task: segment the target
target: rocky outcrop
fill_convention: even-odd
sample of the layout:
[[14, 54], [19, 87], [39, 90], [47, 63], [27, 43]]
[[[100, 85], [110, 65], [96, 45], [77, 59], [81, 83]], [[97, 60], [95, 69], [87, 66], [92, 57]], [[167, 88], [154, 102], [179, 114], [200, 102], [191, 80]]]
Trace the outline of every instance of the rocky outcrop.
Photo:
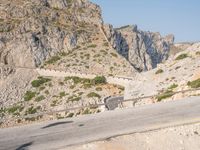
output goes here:
[[54, 55], [59, 52], [69, 52], [78, 45], [82, 43], [86, 42], [90, 34], [87, 29], [91, 32], [93, 32], [94, 24], [102, 24], [101, 13], [100, 8], [96, 5], [85, 0], [22, 0], [2, 0], [0, 6], [0, 63], [18, 66], [33, 67], [38, 66], [44, 62], [48, 58]]
[[8, 75], [9, 77], [9, 75], [14, 73], [15, 71], [15, 69], [13, 67], [9, 66], [1, 65], [0, 63], [0, 80], [3, 79], [7, 78]]
[[149, 70], [154, 68], [160, 63], [166, 60], [168, 57], [170, 50], [170, 45], [172, 45], [174, 41], [174, 37], [173, 35], [169, 35], [165, 37], [161, 37], [160, 33], [146, 32], [142, 31], [137, 28], [137, 26], [126, 26], [116, 29], [112, 29], [114, 28], [110, 25], [104, 25], [104, 30], [112, 46], [122, 55], [127, 58], [127, 59], [134, 67], [136, 69], [140, 71], [144, 71]]

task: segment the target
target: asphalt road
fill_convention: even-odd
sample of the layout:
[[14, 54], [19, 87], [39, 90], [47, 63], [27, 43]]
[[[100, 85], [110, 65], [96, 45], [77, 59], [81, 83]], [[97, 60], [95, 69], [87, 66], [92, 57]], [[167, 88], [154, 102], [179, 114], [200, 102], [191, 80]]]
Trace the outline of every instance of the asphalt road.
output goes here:
[[180, 100], [172, 102], [155, 104], [142, 107], [121, 110], [117, 110], [93, 115], [89, 115], [70, 119], [66, 119], [58, 121], [54, 121], [46, 122], [24, 126], [4, 129], [0, 129], [0, 150], [58, 150], [66, 147], [71, 145], [80, 144], [97, 140], [102, 140], [111, 137], [126, 134], [145, 131], [189, 123], [200, 122], [200, 97], [193, 97], [184, 100]]

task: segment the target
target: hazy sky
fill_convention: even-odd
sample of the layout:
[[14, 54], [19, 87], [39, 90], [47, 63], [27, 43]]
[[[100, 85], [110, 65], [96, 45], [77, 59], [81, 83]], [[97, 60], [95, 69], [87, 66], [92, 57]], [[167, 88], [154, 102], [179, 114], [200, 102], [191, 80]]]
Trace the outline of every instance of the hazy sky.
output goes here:
[[90, 0], [96, 3], [101, 6], [103, 12], [103, 16], [105, 23], [109, 23], [114, 25], [114, 27], [117, 27], [129, 24], [137, 24], [140, 29], [148, 31], [159, 31], [163, 35], [170, 33], [175, 34], [176, 42], [193, 41], [200, 41], [200, 0]]

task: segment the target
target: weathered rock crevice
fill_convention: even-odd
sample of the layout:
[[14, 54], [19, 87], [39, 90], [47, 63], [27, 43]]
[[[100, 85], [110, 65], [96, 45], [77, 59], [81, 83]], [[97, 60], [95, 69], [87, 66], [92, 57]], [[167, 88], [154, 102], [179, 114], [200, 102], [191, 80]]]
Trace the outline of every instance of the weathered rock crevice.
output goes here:
[[167, 59], [170, 51], [170, 46], [173, 45], [174, 41], [174, 37], [173, 35], [169, 35], [165, 37], [161, 37], [160, 33], [147, 32], [139, 30], [136, 26], [127, 26], [116, 29], [115, 29], [110, 25], [104, 25], [104, 29], [109, 40], [111, 44], [118, 52], [120, 54], [126, 58], [138, 71], [144, 71], [152, 69], [157, 67], [157, 64], [161, 63]]

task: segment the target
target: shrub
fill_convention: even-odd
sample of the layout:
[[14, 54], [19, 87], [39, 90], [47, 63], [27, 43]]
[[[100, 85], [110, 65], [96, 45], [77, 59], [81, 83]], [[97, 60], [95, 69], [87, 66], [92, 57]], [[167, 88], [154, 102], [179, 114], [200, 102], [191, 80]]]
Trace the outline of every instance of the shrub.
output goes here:
[[38, 77], [38, 80], [35, 80], [31, 82], [32, 86], [35, 87], [39, 87], [45, 83], [49, 82], [50, 80], [51, 82], [51, 79], [42, 77]]
[[181, 60], [187, 58], [189, 56], [186, 54], [179, 54], [181, 55], [177, 56], [175, 60]]
[[98, 46], [95, 44], [91, 44], [93, 45], [90, 45], [86, 48], [96, 48]]
[[96, 85], [101, 84], [105, 84], [106, 82], [106, 78], [103, 76], [98, 76], [93, 79], [93, 83]]
[[92, 92], [88, 94], [87, 97], [90, 98], [95, 97], [100, 98], [102, 97], [98, 94], [94, 92]]
[[117, 58], [118, 56], [118, 55], [114, 53], [110, 53], [112, 56]]
[[36, 98], [35, 99], [36, 103], [37, 102], [44, 100], [46, 98], [42, 95], [40, 96], [39, 96]]
[[103, 45], [103, 46], [108, 47], [109, 45], [108, 41], [107, 43], [106, 41]]
[[36, 93], [37, 92], [27, 91], [24, 96], [24, 100], [26, 101], [30, 101], [31, 99], [35, 97]]
[[91, 83], [87, 83], [83, 85], [84, 90], [85, 89], [88, 89], [92, 87], [92, 84]]
[[200, 55], [200, 51], [199, 51], [195, 53], [197, 54], [195, 55]]
[[63, 86], [64, 84], [64, 82], [59, 82], [59, 85]]
[[74, 116], [74, 113], [69, 113], [67, 116], [67, 118], [70, 118]]
[[91, 113], [89, 109], [90, 108], [86, 108], [83, 112], [82, 114], [91, 114]]
[[35, 108], [32, 106], [26, 110], [25, 115], [29, 114], [33, 114], [37, 113], [37, 110], [41, 108], [39, 107]]
[[65, 92], [60, 92], [59, 94], [61, 98], [65, 96], [66, 96]]
[[75, 85], [72, 85], [68, 88], [73, 89], [75, 88]]
[[122, 86], [118, 86], [118, 88], [119, 90], [124, 91], [125, 89], [126, 88]]
[[162, 69], [160, 69], [156, 71], [155, 74], [160, 74], [164, 72]]
[[53, 64], [59, 60], [62, 59], [58, 56], [54, 56], [52, 57], [45, 63], [49, 64]]
[[73, 76], [69, 76], [71, 77], [65, 77], [65, 81], [72, 80], [73, 80], [74, 83], [77, 84], [81, 82], [83, 80], [81, 78]]
[[81, 100], [81, 97], [75, 96], [77, 95], [73, 95], [69, 97], [68, 100], [72, 102]]
[[67, 53], [66, 52], [62, 52], [61, 51], [60, 56], [67, 56]]
[[86, 69], [89, 69], [89, 66], [85, 66]]
[[83, 92], [79, 92], [78, 95], [83, 95], [85, 93]]
[[159, 102], [163, 100], [164, 99], [168, 98], [174, 95], [173, 92], [174, 91], [169, 90], [167, 91], [165, 91], [165, 92], [161, 94], [156, 97]]
[[40, 91], [42, 91], [46, 88], [42, 86], [42, 87], [39, 88]]
[[108, 52], [104, 50], [101, 50], [99, 51], [105, 55], [109, 54], [108, 53]]
[[101, 87], [97, 87], [96, 90], [97, 91], [102, 91], [102, 88]]
[[7, 112], [10, 114], [12, 114], [16, 112], [17, 111], [21, 112], [24, 108], [24, 107], [17, 105], [12, 107], [11, 107], [7, 109]]
[[192, 88], [199, 88], [200, 86], [200, 78], [198, 79], [190, 82], [190, 81], [186, 84]]
[[49, 91], [47, 90], [44, 92], [47, 96], [49, 93]]
[[179, 86], [176, 84], [172, 84], [168, 89], [172, 90], [173, 89], [177, 88]]
[[56, 106], [58, 101], [57, 100], [53, 100], [51, 104], [52, 107]]

